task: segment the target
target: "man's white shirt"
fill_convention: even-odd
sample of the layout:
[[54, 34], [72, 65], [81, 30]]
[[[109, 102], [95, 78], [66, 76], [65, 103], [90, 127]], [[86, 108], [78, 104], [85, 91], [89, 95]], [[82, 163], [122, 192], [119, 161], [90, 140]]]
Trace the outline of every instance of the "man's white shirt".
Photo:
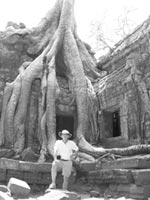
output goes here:
[[71, 154], [72, 156], [73, 151], [78, 151], [78, 146], [75, 144], [76, 143], [70, 140], [67, 141], [67, 143], [64, 143], [63, 140], [57, 140], [54, 147], [54, 154], [56, 155], [60, 155], [61, 157], [61, 159], [68, 160], [70, 160]]

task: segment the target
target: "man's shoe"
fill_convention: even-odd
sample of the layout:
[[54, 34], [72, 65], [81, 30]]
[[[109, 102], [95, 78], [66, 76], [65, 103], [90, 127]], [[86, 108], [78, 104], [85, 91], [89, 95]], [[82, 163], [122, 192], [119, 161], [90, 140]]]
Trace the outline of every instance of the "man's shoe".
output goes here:
[[56, 189], [56, 185], [52, 183], [51, 183], [49, 187], [46, 189], [45, 193], [51, 192], [51, 189]]
[[51, 190], [52, 189], [48, 188], [45, 190], [45, 193], [49, 193]]
[[53, 183], [51, 183], [49, 187], [49, 189], [56, 189], [56, 185]]

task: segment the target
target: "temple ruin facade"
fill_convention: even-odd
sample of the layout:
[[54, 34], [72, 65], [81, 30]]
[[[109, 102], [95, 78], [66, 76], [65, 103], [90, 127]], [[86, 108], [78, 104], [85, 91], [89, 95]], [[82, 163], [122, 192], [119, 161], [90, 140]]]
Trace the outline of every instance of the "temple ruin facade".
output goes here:
[[125, 38], [116, 45], [110, 54], [100, 59], [97, 66], [101, 70], [108, 74], [94, 84], [94, 87], [99, 100], [99, 119], [98, 121], [100, 129], [100, 139], [113, 138], [118, 138], [118, 142], [122, 138], [125, 142], [125, 140], [132, 144], [149, 143], [150, 135], [150, 127], [149, 102], [150, 98], [149, 89], [150, 89], [149, 82], [150, 70], [149, 41], [150, 19], [148, 19], [132, 33]]
[[[150, 138], [150, 111], [149, 92], [150, 86], [149, 79], [150, 81], [149, 54], [149, 26], [150, 20], [148, 19], [131, 34], [118, 43], [114, 48], [111, 53], [99, 59], [97, 64], [97, 68], [100, 74], [100, 77], [92, 82], [96, 95], [98, 99], [96, 119], [98, 130], [95, 136], [94, 142], [98, 143], [110, 141], [116, 141], [120, 141], [118, 145], [137, 144], [148, 143]], [[32, 60], [31, 56], [27, 54], [25, 50], [27, 43], [22, 37], [22, 35], [8, 35], [14, 25], [13, 23], [6, 30], [7, 34], [1, 32], [0, 47], [0, 94], [1, 112], [2, 110], [2, 100], [5, 86], [7, 82], [12, 82], [17, 75], [20, 66], [23, 62]], [[63, 129], [67, 129], [72, 133], [74, 138], [77, 126], [77, 117], [76, 104], [73, 95], [69, 89], [68, 81], [63, 74], [64, 72], [62, 66], [62, 70], [57, 71], [58, 83], [61, 90], [59, 97], [56, 102], [56, 131], [57, 133]], [[37, 78], [33, 85], [32, 100], [28, 105], [32, 111], [28, 116], [29, 124], [26, 128], [28, 133], [31, 132], [32, 138], [38, 146], [38, 139], [36, 139], [38, 133], [37, 127], [34, 127], [32, 121], [37, 121], [36, 114], [38, 111], [36, 105], [38, 103], [40, 82]], [[90, 140], [88, 133], [86, 138]], [[21, 28], [18, 24], [17, 28]], [[57, 65], [61, 65], [59, 61]]]
[[[144, 155], [150, 153], [150, 109], [150, 17], [145, 21], [129, 35], [114, 46], [114, 47], [107, 55], [100, 57], [98, 61], [94, 58], [94, 53], [89, 45], [80, 40], [76, 32], [76, 26], [72, 10], [74, 0], [63, 0], [61, 6], [57, 0], [54, 8], [41, 22], [39, 26], [30, 30], [26, 28], [24, 24], [17, 24], [9, 22], [4, 32], [0, 32], [0, 112], [1, 116], [0, 127], [0, 181], [7, 181], [11, 177], [20, 178], [27, 181], [31, 184], [49, 184], [50, 180], [50, 170], [52, 158], [47, 156], [53, 156], [53, 149], [54, 143], [59, 137], [58, 132], [64, 129], [68, 129], [72, 134], [72, 139], [76, 142], [79, 147], [78, 159], [78, 169], [87, 173], [86, 179], [89, 183], [101, 185], [107, 184], [105, 189], [116, 186], [116, 191], [122, 191], [125, 186], [128, 187], [126, 193], [134, 191], [135, 195], [139, 194], [139, 200], [143, 194], [150, 195], [150, 182], [148, 178], [150, 173], [150, 155]], [[138, 193], [140, 181], [140, 185], [141, 193]], [[141, 175], [143, 179], [139, 178]]]

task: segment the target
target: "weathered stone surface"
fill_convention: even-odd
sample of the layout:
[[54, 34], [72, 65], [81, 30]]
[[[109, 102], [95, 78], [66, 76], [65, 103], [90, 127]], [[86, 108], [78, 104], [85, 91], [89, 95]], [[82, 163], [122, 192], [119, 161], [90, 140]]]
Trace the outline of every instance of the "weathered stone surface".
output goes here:
[[143, 168], [147, 169], [150, 168], [150, 155], [145, 155], [147, 156], [134, 156], [130, 157], [122, 158], [116, 160], [108, 161], [100, 161], [96, 166], [97, 169], [145, 169]]
[[10, 149], [1, 149], [0, 152], [0, 159], [2, 157], [6, 157], [7, 158], [11, 157], [15, 154], [14, 150]]
[[9, 195], [4, 192], [0, 191], [0, 200], [13, 200], [14, 198], [9, 196]]
[[150, 185], [150, 169], [141, 169], [139, 170], [132, 170], [132, 172], [135, 182], [136, 185]]
[[48, 173], [41, 173], [41, 176], [40, 183], [45, 184], [50, 184], [51, 180], [51, 173], [47, 172]]
[[120, 136], [116, 137], [113, 137], [101, 139], [99, 144], [105, 148], [114, 148], [119, 147], [117, 148], [121, 147], [119, 148], [127, 147], [131, 145], [130, 141], [126, 140], [124, 137]]
[[97, 198], [91, 197], [93, 198], [86, 198], [82, 200], [104, 200], [104, 198]]
[[60, 190], [54, 189], [44, 195], [40, 197], [37, 198], [37, 200], [46, 200], [50, 199], [57, 200], [75, 200], [79, 197], [78, 196], [76, 193], [63, 190]]
[[[61, 76], [57, 76], [58, 83], [60, 88], [60, 92], [59, 96], [57, 100], [57, 105], [64, 105], [64, 109], [63, 107], [62, 109], [61, 106], [58, 106], [57, 109], [60, 109], [58, 110], [63, 111], [63, 109], [65, 110], [65, 106], [66, 104], [67, 108], [66, 106], [66, 110], [69, 106], [68, 111], [71, 115], [72, 111], [73, 113], [75, 109], [75, 107], [74, 107], [76, 103], [75, 102], [74, 96], [73, 95], [69, 89], [69, 85], [67, 80], [66, 78]], [[72, 106], [72, 110], [71, 108]], [[60, 68], [59, 69], [60, 71]]]
[[96, 183], [133, 183], [133, 177], [131, 171], [126, 169], [117, 169], [115, 170], [101, 170], [93, 171], [89, 172], [88, 179], [89, 182]]
[[93, 197], [99, 197], [100, 193], [99, 192], [95, 190], [91, 190], [90, 192], [90, 196]]
[[2, 182], [6, 180], [6, 169], [0, 169], [0, 182]]
[[109, 183], [109, 188], [108, 189], [112, 192], [116, 193], [117, 192], [118, 184], [114, 183], [110, 184]]
[[148, 186], [144, 185], [142, 186], [138, 186], [134, 184], [120, 184], [117, 189], [117, 192], [125, 195], [126, 193], [130, 198], [141, 199], [147, 199], [150, 195], [150, 186], [146, 185]]
[[51, 163], [42, 163], [22, 161], [10, 159], [5, 158], [1, 158], [0, 161], [0, 169], [10, 169], [22, 171], [38, 172], [50, 172], [51, 170]]
[[31, 148], [32, 147], [29, 147], [25, 149], [24, 150], [21, 155], [22, 160], [25, 161], [37, 162], [39, 157], [40, 156], [36, 154]]
[[11, 178], [13, 177], [18, 179], [23, 180], [23, 172], [22, 171], [14, 170], [9, 169], [8, 171], [7, 169], [6, 178], [7, 183], [10, 179]]
[[[23, 175], [23, 180], [29, 183], [34, 184], [47, 184], [51, 182], [49, 181], [48, 183], [47, 179], [45, 180], [43, 180], [42, 175], [42, 173], [38, 172], [40, 173], [36, 172], [24, 172]], [[48, 177], [50, 177], [50, 172], [49, 175]]]
[[[100, 198], [95, 198], [91, 197], [93, 198], [86, 198], [82, 200], [109, 200], [109, 198], [105, 197], [106, 198], [100, 197], [102, 198], [98, 197]], [[120, 198], [111, 198], [111, 200], [134, 200], [134, 199], [122, 197], [118, 197]]]
[[119, 184], [116, 191], [119, 192], [127, 194], [126, 193], [128, 194], [130, 191], [130, 187], [131, 189], [132, 184]]
[[8, 190], [7, 186], [3, 185], [0, 185], [0, 191], [2, 192], [6, 192], [4, 193], [8, 192]]
[[86, 161], [82, 161], [79, 166], [81, 171], [83, 171], [88, 172], [94, 170], [96, 166], [96, 163], [94, 162]]
[[29, 185], [24, 181], [14, 178], [11, 178], [9, 181], [7, 186], [13, 196], [20, 197], [28, 197], [31, 189]]

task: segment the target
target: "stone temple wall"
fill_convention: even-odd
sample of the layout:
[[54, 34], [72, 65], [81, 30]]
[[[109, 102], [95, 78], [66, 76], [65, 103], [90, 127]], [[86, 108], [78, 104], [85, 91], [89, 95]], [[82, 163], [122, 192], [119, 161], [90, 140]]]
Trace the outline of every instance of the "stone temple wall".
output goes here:
[[[138, 29], [122, 41], [121, 41], [113, 52], [98, 63], [98, 68], [103, 71], [107, 72], [107, 75], [94, 84], [94, 87], [98, 97], [100, 110], [99, 111], [99, 123], [100, 125], [101, 139], [105, 138], [109, 138], [113, 137], [120, 136], [128, 141], [133, 141], [133, 143], [149, 143], [150, 135], [150, 92], [149, 94], [150, 86], [150, 68], [149, 39], [148, 35], [150, 27], [149, 18], [140, 28], [144, 31], [142, 36]], [[115, 118], [118, 120], [116, 126]], [[117, 130], [113, 127], [117, 126]], [[148, 30], [144, 30], [147, 28], [148, 26]], [[113, 130], [112, 134], [110, 131]], [[118, 131], [117, 135], [115, 132]], [[144, 24], [147, 23], [147, 26]]]

